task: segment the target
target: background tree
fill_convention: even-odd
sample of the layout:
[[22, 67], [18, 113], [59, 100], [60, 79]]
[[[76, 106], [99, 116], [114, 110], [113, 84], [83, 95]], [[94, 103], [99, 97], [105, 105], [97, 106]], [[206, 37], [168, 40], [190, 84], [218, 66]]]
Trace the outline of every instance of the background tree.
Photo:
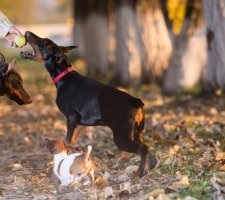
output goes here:
[[165, 91], [170, 93], [188, 90], [192, 88], [197, 84], [198, 84], [202, 77], [202, 72], [205, 64], [206, 56], [206, 44], [204, 28], [203, 23], [203, 15], [202, 2], [198, 0], [169, 0], [165, 1], [161, 0], [161, 4], [162, 8], [170, 35], [173, 46], [173, 50], [170, 61], [170, 66], [166, 72], [163, 82], [163, 87]]
[[141, 69], [140, 47], [139, 40], [140, 36], [139, 34], [138, 27], [135, 10], [136, 4], [136, 0], [126, 1], [128, 0], [119, 0], [115, 3], [114, 1], [115, 25], [115, 39], [116, 43], [115, 54], [115, 62], [113, 72], [114, 70], [114, 80], [118, 83], [126, 86], [130, 85], [131, 77], [135, 78], [136, 77], [140, 77]]
[[225, 87], [225, 55], [224, 57], [225, 49], [225, 42], [224, 44], [225, 36], [225, 28], [224, 30], [225, 24], [225, 20], [224, 16], [225, 8], [225, 1], [223, 0], [219, 0], [215, 1], [211, 0], [204, 0], [204, 8], [206, 21], [207, 37], [207, 45], [208, 55], [207, 64], [205, 70], [205, 84], [206, 82], [205, 88], [208, 90], [223, 89], [224, 91]]
[[89, 74], [95, 77], [100, 77], [108, 73], [109, 69], [108, 58], [108, 35], [109, 31], [107, 10], [108, 0], [87, 0], [85, 1], [74, 1], [75, 13], [76, 24], [75, 29], [75, 39], [78, 43], [79, 48], [78, 49], [79, 57], [85, 59], [88, 65], [88, 70]]
[[142, 75], [142, 79], [145, 83], [147, 79], [153, 81], [155, 80], [161, 82], [162, 77], [164, 72], [169, 66], [169, 60], [171, 55], [172, 49], [172, 44], [166, 24], [164, 19], [159, 0], [154, 0], [150, 1], [146, 0], [139, 0], [137, 6], [136, 10], [138, 19], [139, 27], [141, 34], [141, 38], [144, 45], [145, 52], [143, 52], [146, 57], [143, 57], [143, 63], [142, 68], [144, 69]]
[[[131, 84], [137, 84], [148, 81], [154, 76], [161, 76], [163, 71], [168, 65], [168, 60], [172, 47], [162, 13], [158, 0], [151, 1], [143, 0], [129, 0], [131, 1], [121, 0], [116, 1], [112, 0], [105, 1], [97, 0], [88, 0], [84, 2], [76, 1], [75, 6], [75, 16], [76, 20], [75, 33], [76, 40], [79, 41], [80, 52], [79, 56], [84, 58], [87, 60], [89, 73], [93, 75], [101, 75], [105, 76], [108, 71], [111, 71], [113, 75], [113, 82], [124, 86], [128, 86]], [[88, 19], [93, 21], [88, 23]], [[90, 51], [91, 47], [95, 50]]]

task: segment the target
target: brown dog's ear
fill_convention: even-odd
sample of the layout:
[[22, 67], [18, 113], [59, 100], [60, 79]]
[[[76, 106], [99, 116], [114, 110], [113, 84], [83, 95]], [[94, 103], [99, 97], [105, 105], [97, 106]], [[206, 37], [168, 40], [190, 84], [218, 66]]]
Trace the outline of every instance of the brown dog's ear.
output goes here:
[[3, 54], [1, 52], [0, 55], [0, 64], [4, 64], [5, 62], [5, 58]]
[[15, 58], [11, 61], [9, 62], [11, 63], [9, 63], [7, 71], [8, 71], [12, 70], [16, 63], [16, 59]]
[[66, 53], [73, 49], [79, 47], [77, 46], [61, 46], [60, 48], [64, 54], [65, 53]]

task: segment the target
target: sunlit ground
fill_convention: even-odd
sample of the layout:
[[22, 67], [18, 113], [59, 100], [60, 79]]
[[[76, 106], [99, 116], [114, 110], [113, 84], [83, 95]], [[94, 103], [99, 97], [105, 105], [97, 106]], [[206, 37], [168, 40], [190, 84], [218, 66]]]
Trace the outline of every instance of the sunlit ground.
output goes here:
[[[1, 165], [0, 172], [0, 194], [2, 199], [13, 198], [30, 199], [42, 196], [46, 198], [71, 199], [75, 196], [79, 199], [99, 199], [111, 196], [115, 199], [147, 199], [152, 197], [166, 199], [172, 199], [176, 197], [185, 197], [189, 196], [199, 199], [209, 199], [217, 195], [219, 190], [224, 186], [225, 180], [224, 172], [225, 168], [224, 162], [225, 158], [224, 150], [225, 146], [225, 126], [224, 122], [225, 114], [224, 97], [194, 97], [187, 95], [172, 97], [162, 96], [160, 89], [155, 86], [143, 86], [138, 89], [128, 89], [127, 91], [143, 100], [145, 104], [146, 116], [146, 126], [144, 135], [152, 153], [158, 157], [161, 162], [160, 166], [141, 179], [134, 176], [134, 172], [137, 168], [139, 163], [139, 157], [134, 155], [121, 159], [119, 152], [113, 143], [111, 130], [99, 127], [88, 129], [89, 137], [82, 137], [79, 144], [83, 147], [91, 142], [93, 146], [93, 154], [96, 164], [96, 183], [79, 191], [63, 194], [54, 194], [55, 188], [51, 179], [52, 159], [46, 148], [42, 144], [43, 138], [48, 137], [65, 139], [66, 123], [65, 118], [58, 110], [55, 104], [55, 88], [48, 74], [40, 63], [21, 59], [17, 56], [18, 49], [13, 49], [17, 54], [7, 53], [6, 58], [8, 62], [15, 55], [17, 59], [16, 70], [21, 73], [24, 80], [24, 86], [31, 95], [33, 100], [32, 104], [25, 106], [20, 106], [4, 97], [0, 97], [0, 146], [2, 154], [0, 158]], [[72, 61], [75, 68], [85, 71], [82, 62]], [[90, 142], [90, 135], [94, 134], [94, 140]]]

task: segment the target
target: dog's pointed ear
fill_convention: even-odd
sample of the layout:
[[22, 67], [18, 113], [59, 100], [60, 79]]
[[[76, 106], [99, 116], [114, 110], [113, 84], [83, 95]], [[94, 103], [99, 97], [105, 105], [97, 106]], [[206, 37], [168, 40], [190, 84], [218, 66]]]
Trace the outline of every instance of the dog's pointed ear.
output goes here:
[[79, 47], [77, 46], [62, 46], [60, 47], [63, 53], [66, 53], [73, 49]]
[[15, 58], [11, 61], [10, 62], [8, 65], [8, 67], [7, 71], [11, 71], [15, 65], [16, 63], [16, 59]]
[[1, 52], [0, 55], [0, 64], [4, 64], [5, 62], [5, 58], [3, 54]]

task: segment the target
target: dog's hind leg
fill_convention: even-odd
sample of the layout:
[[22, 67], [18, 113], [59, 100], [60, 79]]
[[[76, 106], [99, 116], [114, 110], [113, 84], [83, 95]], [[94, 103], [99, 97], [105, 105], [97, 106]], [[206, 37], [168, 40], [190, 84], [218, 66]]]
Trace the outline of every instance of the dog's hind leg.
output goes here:
[[154, 156], [150, 154], [148, 150], [148, 146], [142, 143], [138, 143], [134, 141], [130, 138], [130, 134], [133, 130], [133, 128], [130, 124], [130, 126], [124, 127], [124, 126], [119, 128], [113, 129], [114, 139], [115, 143], [121, 151], [127, 151], [127, 152], [139, 154], [141, 156], [141, 160], [138, 171], [138, 175], [141, 177], [145, 175], [148, 171], [148, 170], [153, 169], [156, 165], [158, 161]]

